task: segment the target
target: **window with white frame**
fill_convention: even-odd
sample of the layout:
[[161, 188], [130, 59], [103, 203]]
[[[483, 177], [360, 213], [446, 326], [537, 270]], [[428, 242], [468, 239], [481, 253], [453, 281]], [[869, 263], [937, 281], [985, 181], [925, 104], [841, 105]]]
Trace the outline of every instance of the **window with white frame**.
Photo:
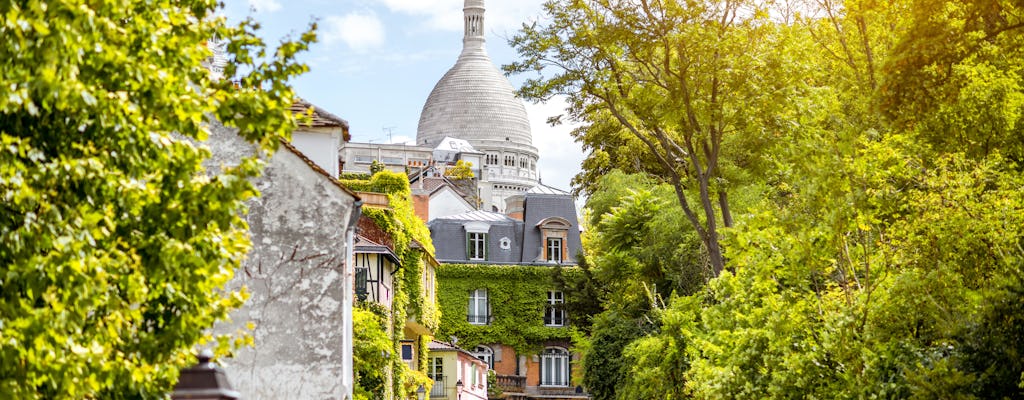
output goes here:
[[546, 256], [547, 262], [552, 263], [562, 263], [562, 239], [557, 237], [547, 237], [546, 242], [547, 249]]
[[487, 365], [489, 369], [493, 369], [493, 358], [494, 352], [491, 348], [486, 346], [480, 345], [481, 346], [476, 346], [472, 353], [476, 357], [481, 360]]
[[487, 233], [469, 232], [467, 235], [467, 258], [470, 260], [487, 260], [486, 252], [487, 246], [486, 241]]
[[564, 294], [560, 291], [548, 291], [547, 305], [546, 307], [544, 321], [546, 326], [564, 326], [566, 321], [565, 315], [565, 311], [563, 307], [564, 303]]
[[443, 397], [445, 394], [445, 385], [443, 371], [443, 359], [440, 357], [430, 357], [428, 360], [427, 376], [435, 381], [432, 389], [430, 393], [431, 397]]
[[568, 351], [562, 348], [554, 347], [550, 347], [545, 349], [541, 356], [541, 386], [554, 386], [565, 387], [569, 386], [569, 361], [570, 359]]
[[467, 314], [467, 321], [472, 324], [483, 325], [488, 324], [490, 315], [489, 311], [488, 294], [486, 289], [477, 289], [470, 292]]
[[515, 160], [517, 158], [513, 155], [507, 155], [505, 156], [504, 165], [507, 166], [511, 167], [515, 166]]

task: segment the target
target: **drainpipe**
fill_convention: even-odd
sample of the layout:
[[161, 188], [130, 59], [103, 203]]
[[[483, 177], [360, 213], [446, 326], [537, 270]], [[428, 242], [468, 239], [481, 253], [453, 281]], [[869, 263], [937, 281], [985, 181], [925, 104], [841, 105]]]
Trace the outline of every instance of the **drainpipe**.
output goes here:
[[354, 285], [354, 241], [356, 228], [361, 214], [362, 200], [356, 200], [353, 204], [345, 235], [345, 255], [344, 270], [345, 282], [342, 308], [343, 320], [342, 367], [342, 387], [344, 392], [342, 398], [349, 399], [353, 397], [354, 381], [353, 349], [354, 341], [353, 329]]

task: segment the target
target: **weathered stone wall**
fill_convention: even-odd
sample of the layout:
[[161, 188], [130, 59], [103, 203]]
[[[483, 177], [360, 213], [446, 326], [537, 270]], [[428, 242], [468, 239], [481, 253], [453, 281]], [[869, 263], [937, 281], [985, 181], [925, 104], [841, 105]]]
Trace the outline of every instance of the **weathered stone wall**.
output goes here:
[[[232, 321], [216, 325], [216, 333], [236, 332], [252, 321], [255, 346], [238, 350], [232, 359], [222, 361], [230, 381], [246, 400], [279, 399], [347, 399], [352, 392], [351, 336], [352, 272], [349, 267], [347, 242], [355, 198], [288, 148], [282, 147], [267, 163], [264, 175], [253, 182], [262, 195], [249, 202], [248, 220], [253, 247], [231, 284], [235, 288], [245, 285], [252, 295], [246, 304], [231, 315]], [[207, 144], [214, 153], [214, 163], [235, 163], [243, 155], [252, 154], [253, 148], [227, 128], [215, 127]]]

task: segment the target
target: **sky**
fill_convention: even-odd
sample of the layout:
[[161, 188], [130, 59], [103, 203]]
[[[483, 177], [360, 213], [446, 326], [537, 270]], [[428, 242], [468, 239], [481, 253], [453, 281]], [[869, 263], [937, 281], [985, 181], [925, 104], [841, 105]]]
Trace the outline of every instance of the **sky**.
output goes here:
[[[392, 143], [414, 142], [420, 113], [427, 96], [444, 73], [453, 66], [462, 47], [462, 0], [226, 0], [224, 13], [232, 23], [250, 16], [261, 24], [259, 34], [269, 46], [275, 46], [285, 37], [297, 38], [315, 20], [318, 25], [318, 41], [299, 59], [310, 67], [310, 71], [292, 82], [297, 94], [321, 108], [349, 121], [353, 142]], [[534, 145], [540, 152], [539, 168], [543, 184], [569, 191], [571, 178], [579, 172], [583, 153], [580, 146], [570, 137], [571, 125], [550, 126], [545, 122], [548, 117], [564, 113], [564, 101], [555, 99], [545, 104], [524, 103], [530, 119]], [[497, 67], [517, 60], [515, 52], [506, 42], [524, 23], [541, 19], [543, 0], [485, 0], [486, 50]], [[518, 87], [527, 76], [511, 76], [512, 87]]]

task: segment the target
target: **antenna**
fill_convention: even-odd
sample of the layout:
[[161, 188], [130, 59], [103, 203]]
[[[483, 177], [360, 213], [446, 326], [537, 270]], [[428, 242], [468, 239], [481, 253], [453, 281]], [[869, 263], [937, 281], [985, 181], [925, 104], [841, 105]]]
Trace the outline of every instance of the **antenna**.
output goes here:
[[397, 127], [393, 126], [389, 126], [391, 127], [382, 127], [382, 131], [384, 132], [387, 137], [387, 143], [392, 143], [393, 139], [393, 130]]

